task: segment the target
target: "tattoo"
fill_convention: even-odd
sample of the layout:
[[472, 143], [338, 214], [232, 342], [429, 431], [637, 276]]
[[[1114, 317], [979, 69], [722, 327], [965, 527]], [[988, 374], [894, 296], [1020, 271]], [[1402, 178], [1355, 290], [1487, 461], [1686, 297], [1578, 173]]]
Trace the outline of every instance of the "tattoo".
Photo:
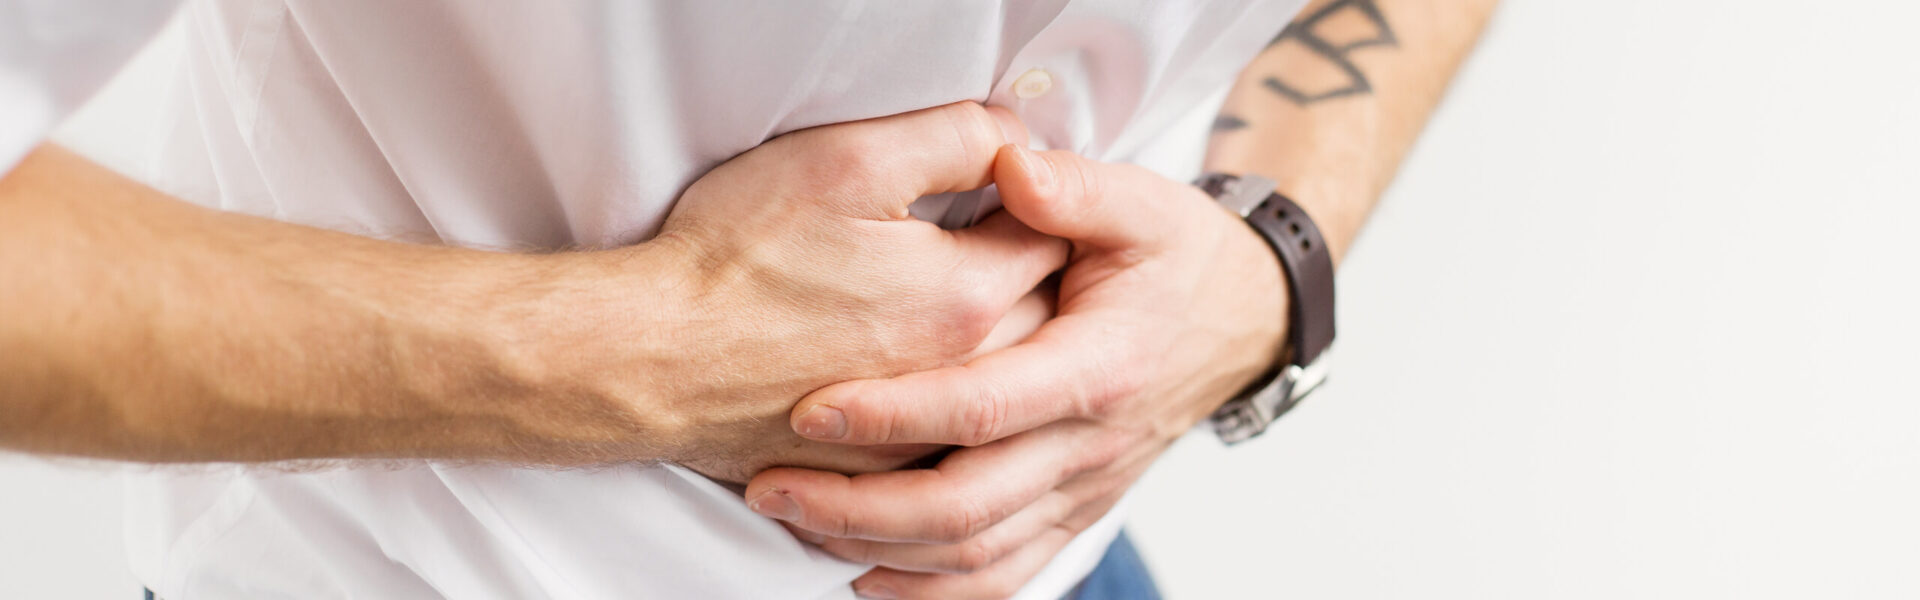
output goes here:
[[[1371, 84], [1365, 75], [1349, 57], [1354, 50], [1374, 46], [1396, 46], [1398, 41], [1375, 0], [1337, 0], [1316, 13], [1292, 24], [1269, 43], [1270, 48], [1289, 42], [1299, 43], [1314, 56], [1318, 56], [1344, 75], [1345, 85], [1316, 93], [1304, 90], [1300, 84], [1290, 84], [1279, 76], [1270, 76], [1262, 82], [1266, 88], [1302, 106], [1325, 100], [1372, 93]], [[1317, 30], [1322, 21], [1350, 11], [1370, 21], [1375, 31], [1370, 36], [1337, 45]]]
[[1215, 120], [1211, 129], [1216, 133], [1223, 133], [1243, 129], [1249, 126], [1248, 122], [1236, 116], [1225, 114], [1220, 114]]

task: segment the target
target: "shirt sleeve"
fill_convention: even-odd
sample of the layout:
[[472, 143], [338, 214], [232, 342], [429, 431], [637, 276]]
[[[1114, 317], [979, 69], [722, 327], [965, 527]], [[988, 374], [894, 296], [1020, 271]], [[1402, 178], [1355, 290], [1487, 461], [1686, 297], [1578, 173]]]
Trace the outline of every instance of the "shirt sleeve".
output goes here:
[[0, 175], [8, 171], [45, 138], [51, 129], [92, 95], [160, 29], [175, 10], [177, 2], [169, 0], [0, 0]]

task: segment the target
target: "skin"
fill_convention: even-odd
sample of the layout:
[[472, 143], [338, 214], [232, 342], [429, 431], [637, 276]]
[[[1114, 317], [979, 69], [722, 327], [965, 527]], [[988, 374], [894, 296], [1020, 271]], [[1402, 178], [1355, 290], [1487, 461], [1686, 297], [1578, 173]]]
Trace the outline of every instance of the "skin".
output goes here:
[[1045, 318], [1049, 302], [1029, 291], [1065, 261], [1066, 242], [1036, 233], [1007, 214], [952, 233], [910, 218], [905, 207], [921, 195], [984, 187], [1000, 145], [1024, 141], [1024, 129], [1006, 113], [963, 102], [886, 118], [800, 131], [770, 141], [713, 170], [692, 185], [655, 240], [632, 247], [592, 252], [514, 254], [382, 241], [206, 209], [179, 202], [55, 147], [40, 148], [0, 182], [0, 298], [6, 298], [0, 343], [0, 446], [32, 452], [157, 462], [423, 457], [482, 460], [546, 466], [673, 461], [734, 482], [776, 463], [857, 472], [896, 468], [936, 448], [925, 444], [854, 449], [801, 439], [784, 425], [795, 398], [833, 382], [951, 365], [1021, 337]]
[[[993, 172], [1007, 210], [1036, 230], [1073, 241], [1072, 258], [1061, 281], [1059, 315], [1022, 343], [958, 365], [889, 378], [845, 382], [811, 393], [792, 412], [792, 428], [811, 439], [851, 445], [926, 443], [961, 445], [932, 468], [852, 475], [800, 468], [775, 468], [756, 475], [744, 495], [753, 510], [784, 522], [796, 535], [848, 560], [880, 565], [853, 583], [857, 593], [875, 598], [996, 598], [1011, 595], [1035, 575], [1069, 540], [1099, 519], [1170, 443], [1265, 371], [1282, 353], [1286, 293], [1274, 255], [1252, 230], [1193, 187], [1132, 166], [1097, 163], [1066, 152], [1036, 153], [1011, 147], [1001, 152]], [[1305, 209], [1325, 233], [1336, 261], [1344, 255], [1493, 10], [1495, 1], [1343, 0], [1313, 3], [1243, 74], [1226, 103], [1207, 160], [1208, 171], [1264, 174]]]
[[[1004, 597], [1031, 578], [1069, 539], [1099, 518], [1169, 443], [1280, 357], [1286, 292], [1270, 250], [1243, 224], [1191, 187], [1133, 167], [1095, 163], [1065, 152], [1026, 152], [1011, 118], [966, 104], [789, 134], [732, 160], [692, 186], [656, 241], [616, 250], [515, 255], [380, 241], [191, 207], [51, 146], [38, 151], [0, 181], [0, 357], [0, 446], [27, 451], [158, 462], [380, 457], [460, 458], [543, 466], [674, 460], [726, 481], [746, 479], [748, 505], [841, 557], [881, 565], [854, 584], [870, 597]], [[1322, 1], [1251, 65], [1228, 100], [1208, 170], [1268, 175], [1311, 214], [1341, 258], [1493, 7], [1491, 0], [1441, 4], [1402, 0]], [[997, 181], [1008, 210], [974, 229], [948, 233], [908, 218], [904, 207], [919, 195], [977, 187]], [[1029, 292], [1069, 257], [1052, 320], [1047, 297]], [[890, 470], [950, 444], [962, 446], [928, 469]]]

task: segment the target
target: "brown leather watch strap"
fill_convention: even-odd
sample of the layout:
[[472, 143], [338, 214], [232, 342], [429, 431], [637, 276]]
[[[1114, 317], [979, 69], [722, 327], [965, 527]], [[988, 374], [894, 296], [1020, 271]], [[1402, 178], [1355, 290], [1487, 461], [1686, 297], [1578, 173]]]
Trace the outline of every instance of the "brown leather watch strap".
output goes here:
[[1334, 270], [1330, 250], [1315, 223], [1295, 202], [1274, 190], [1274, 182], [1259, 177], [1210, 174], [1201, 178], [1197, 185], [1242, 216], [1276, 252], [1285, 274], [1289, 292], [1288, 351], [1290, 364], [1309, 366], [1330, 346], [1335, 336]]

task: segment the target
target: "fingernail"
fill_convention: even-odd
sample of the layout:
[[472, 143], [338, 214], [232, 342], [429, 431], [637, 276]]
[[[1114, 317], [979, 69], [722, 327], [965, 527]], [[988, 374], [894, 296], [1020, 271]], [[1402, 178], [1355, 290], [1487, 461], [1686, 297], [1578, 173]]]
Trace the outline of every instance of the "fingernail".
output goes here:
[[878, 600], [894, 600], [899, 597], [892, 589], [882, 584], [870, 584], [856, 587], [855, 593], [863, 597]]
[[799, 416], [797, 432], [807, 438], [838, 440], [847, 436], [848, 426], [844, 413], [836, 408], [824, 405], [817, 405], [808, 409]]
[[786, 492], [777, 488], [770, 488], [749, 501], [749, 508], [755, 512], [767, 517], [785, 521], [797, 521], [801, 515], [800, 507]]
[[1048, 189], [1052, 184], [1054, 175], [1050, 163], [1033, 151], [1026, 148], [1017, 148], [1017, 159], [1022, 162], [1024, 167], [1032, 173], [1037, 187], [1041, 189]]

